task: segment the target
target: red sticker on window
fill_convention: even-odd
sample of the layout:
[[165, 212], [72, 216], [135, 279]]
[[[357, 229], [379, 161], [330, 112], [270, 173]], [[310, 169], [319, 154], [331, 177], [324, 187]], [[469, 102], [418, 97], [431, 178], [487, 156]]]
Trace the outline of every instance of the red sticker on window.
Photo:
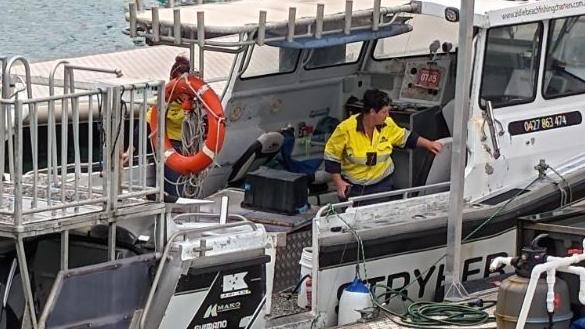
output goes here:
[[439, 87], [441, 76], [441, 70], [426, 68], [422, 68], [418, 70], [415, 83], [416, 86], [428, 89], [439, 89]]

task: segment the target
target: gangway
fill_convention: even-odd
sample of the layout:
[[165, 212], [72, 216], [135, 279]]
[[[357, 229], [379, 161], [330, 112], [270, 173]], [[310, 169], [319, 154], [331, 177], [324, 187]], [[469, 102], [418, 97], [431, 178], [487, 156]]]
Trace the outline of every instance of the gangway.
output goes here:
[[[129, 167], [124, 169], [120, 154], [124, 151], [124, 136], [136, 130], [141, 137], [145, 137], [147, 128], [146, 112], [149, 106], [146, 98], [154, 98], [159, 108], [166, 108], [160, 91], [164, 89], [164, 82], [159, 81], [122, 85], [96, 85], [86, 90], [75, 90], [72, 71], [66, 80], [62, 94], [34, 98], [32, 94], [29, 64], [23, 57], [15, 57], [10, 59], [2, 58], [2, 98], [0, 102], [0, 136], [5, 136], [7, 142], [0, 143], [0, 190], [0, 242], [4, 248], [15, 250], [18, 271], [11, 271], [12, 278], [20, 276], [26, 302], [24, 328], [50, 328], [40, 314], [44, 314], [49, 310], [37, 309], [44, 298], [33, 292], [30, 269], [31, 264], [29, 244], [60, 233], [60, 256], [56, 260], [61, 271], [70, 271], [71, 232], [97, 225], [107, 226], [107, 262], [116, 263], [120, 254], [117, 245], [118, 227], [120, 223], [145, 219], [155, 222], [153, 240], [155, 251], [164, 248], [165, 218], [165, 206], [163, 202], [163, 163], [162, 154], [154, 155], [157, 173], [153, 175], [150, 170], [145, 138], [139, 144], [136, 158], [130, 160]], [[19, 61], [26, 73], [21, 80], [25, 87], [21, 90], [14, 88], [17, 76], [11, 74], [11, 67]], [[92, 112], [100, 113], [97, 117], [90, 115], [87, 122], [80, 122], [80, 104], [86, 104]], [[150, 255], [142, 255], [142, 262], [152, 262], [159, 258], [156, 252]], [[31, 163], [25, 163], [23, 156], [26, 151], [32, 153]], [[46, 154], [38, 153], [40, 143], [47, 143]], [[122, 267], [131, 268], [140, 262], [129, 260]], [[39, 116], [52, 118], [44, 125], [39, 123]], [[55, 117], [55, 104], [61, 107], [60, 118]], [[158, 126], [164, 128], [164, 121], [161, 115]], [[154, 201], [147, 200], [147, 195], [155, 195]], [[39, 108], [47, 109], [48, 113], [40, 113]], [[160, 133], [159, 146], [164, 142]], [[79, 70], [92, 68], [74, 67]]]

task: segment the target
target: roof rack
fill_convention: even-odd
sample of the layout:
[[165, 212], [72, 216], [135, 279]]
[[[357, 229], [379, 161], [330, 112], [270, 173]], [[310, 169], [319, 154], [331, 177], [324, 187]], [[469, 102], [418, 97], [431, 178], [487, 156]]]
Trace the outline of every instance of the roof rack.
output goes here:
[[[418, 2], [405, 3], [395, 0], [331, 0], [326, 5], [317, 1], [245, 0], [226, 3], [185, 6], [173, 8], [156, 8], [144, 9], [136, 3], [130, 3], [127, 18], [129, 22], [129, 36], [134, 37], [145, 37], [148, 44], [166, 44], [187, 47], [191, 47], [195, 44], [201, 47], [238, 47], [255, 44], [262, 45], [272, 42], [289, 42], [303, 38], [320, 39], [325, 36], [333, 34], [349, 35], [357, 31], [377, 31], [393, 24], [403, 24], [405, 19], [397, 20], [399, 13], [415, 13], [420, 10]], [[240, 35], [237, 41], [211, 39], [229, 35]], [[270, 11], [251, 9], [270, 7]]]

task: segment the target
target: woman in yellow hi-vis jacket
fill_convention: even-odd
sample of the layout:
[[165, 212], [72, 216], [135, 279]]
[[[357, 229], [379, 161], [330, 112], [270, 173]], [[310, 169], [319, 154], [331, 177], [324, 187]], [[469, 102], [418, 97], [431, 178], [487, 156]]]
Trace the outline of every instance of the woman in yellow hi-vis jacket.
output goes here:
[[[182, 130], [185, 113], [182, 102], [189, 98], [185, 96], [167, 104], [166, 121], [166, 132], [174, 148], [180, 151], [182, 147], [182, 138], [183, 134]], [[172, 196], [176, 197], [181, 196], [182, 185], [178, 183], [181, 174], [174, 171], [165, 165], [164, 170], [165, 181], [164, 185], [165, 195], [165, 200], [173, 200], [167, 196]], [[188, 74], [190, 70], [190, 61], [185, 56], [180, 55], [175, 57], [175, 62], [172, 66], [169, 75], [170, 81], [179, 78], [184, 74]], [[133, 139], [134, 145], [130, 145], [126, 151], [122, 155], [122, 163], [127, 164], [130, 158], [138, 148], [139, 140], [139, 130], [137, 126], [133, 132], [134, 136]], [[145, 116], [148, 123], [147, 128], [147, 136], [151, 135], [150, 125], [151, 109], [149, 109]], [[150, 143], [147, 143], [147, 153], [153, 152]], [[196, 71], [194, 74], [198, 74]]]
[[363, 99], [363, 108], [361, 113], [353, 115], [339, 124], [327, 142], [324, 153], [325, 165], [325, 170], [331, 174], [335, 183], [338, 197], [343, 201], [350, 197], [392, 190], [392, 180], [391, 176], [394, 170], [394, 166], [391, 156], [394, 147], [422, 148], [426, 149], [434, 154], [438, 154], [442, 149], [442, 144], [438, 142], [429, 140], [398, 126], [389, 116], [391, 100], [386, 93], [375, 89], [365, 91]]

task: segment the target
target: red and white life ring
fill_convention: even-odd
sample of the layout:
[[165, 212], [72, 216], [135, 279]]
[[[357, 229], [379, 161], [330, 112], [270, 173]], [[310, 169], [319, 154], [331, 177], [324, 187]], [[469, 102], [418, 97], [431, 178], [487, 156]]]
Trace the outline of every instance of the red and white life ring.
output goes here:
[[[170, 81], [165, 88], [165, 97], [167, 104], [178, 100], [183, 102], [183, 108], [190, 109], [191, 101], [196, 98], [201, 102], [207, 113], [207, 138], [203, 146], [198, 153], [188, 156], [182, 155], [175, 150], [170, 141], [166, 133], [164, 137], [164, 150], [165, 164], [174, 171], [183, 175], [195, 174], [200, 172], [211, 165], [216, 155], [221, 149], [223, 145], [225, 134], [225, 118], [220, 98], [204, 81], [193, 75], [184, 75]], [[150, 120], [149, 121], [152, 133], [150, 137], [153, 145], [158, 146], [157, 136], [158, 126], [158, 109], [154, 105], [151, 110]], [[181, 97], [184, 95], [188, 97]]]

